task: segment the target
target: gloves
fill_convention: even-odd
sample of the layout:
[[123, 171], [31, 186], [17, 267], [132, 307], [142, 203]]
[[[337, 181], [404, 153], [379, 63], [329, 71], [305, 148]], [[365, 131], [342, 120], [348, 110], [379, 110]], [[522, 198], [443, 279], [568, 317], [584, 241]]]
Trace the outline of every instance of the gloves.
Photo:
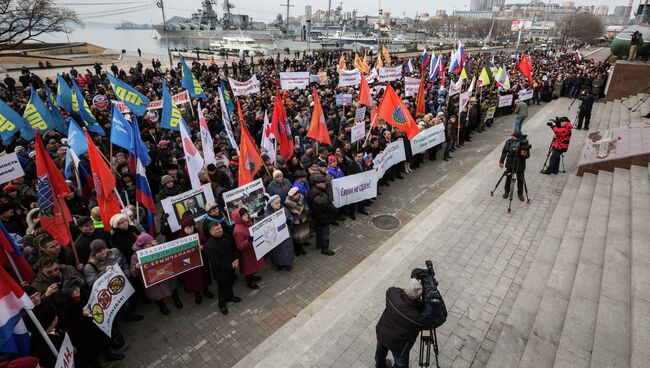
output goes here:
[[248, 238], [248, 241], [252, 244], [254, 239], [253, 238], [252, 236]]

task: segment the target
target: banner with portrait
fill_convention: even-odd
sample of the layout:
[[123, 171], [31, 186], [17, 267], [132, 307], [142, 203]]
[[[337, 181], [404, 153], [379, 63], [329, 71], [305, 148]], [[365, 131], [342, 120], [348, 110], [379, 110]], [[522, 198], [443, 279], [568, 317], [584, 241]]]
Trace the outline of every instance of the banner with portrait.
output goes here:
[[178, 231], [181, 227], [180, 224], [185, 217], [190, 217], [196, 221], [202, 218], [205, 214], [204, 208], [206, 203], [215, 201], [212, 189], [210, 184], [203, 184], [200, 188], [187, 191], [172, 197], [164, 198], [161, 202], [164, 212], [169, 215], [167, 221], [172, 232]]

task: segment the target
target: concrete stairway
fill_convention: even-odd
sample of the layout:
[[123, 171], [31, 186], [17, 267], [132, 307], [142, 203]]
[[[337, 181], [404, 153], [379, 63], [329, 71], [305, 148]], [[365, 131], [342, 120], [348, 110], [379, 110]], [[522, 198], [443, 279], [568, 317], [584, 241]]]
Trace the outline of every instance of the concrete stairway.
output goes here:
[[630, 170], [616, 168], [614, 174], [600, 171], [597, 176], [585, 174], [582, 178], [574, 177], [570, 178], [541, 245], [488, 363], [487, 367], [585, 367], [646, 367], [650, 354], [650, 281], [650, 251], [648, 244], [650, 233], [646, 220], [650, 217], [650, 173], [648, 168], [633, 165]]
[[605, 130], [627, 125], [641, 121], [650, 111], [650, 101], [646, 101], [642, 106], [635, 111], [631, 111], [630, 108], [636, 107], [641, 100], [647, 98], [648, 94], [639, 93], [641, 94], [634, 95], [622, 100], [616, 100], [604, 103], [596, 103], [592, 110], [591, 125], [597, 130]]

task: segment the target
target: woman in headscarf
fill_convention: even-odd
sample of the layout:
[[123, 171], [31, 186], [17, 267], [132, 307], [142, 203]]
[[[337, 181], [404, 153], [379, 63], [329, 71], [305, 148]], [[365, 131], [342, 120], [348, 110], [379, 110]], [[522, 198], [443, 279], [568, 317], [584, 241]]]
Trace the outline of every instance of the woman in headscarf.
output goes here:
[[289, 190], [287, 198], [284, 203], [285, 207], [288, 209], [292, 216], [292, 222], [290, 226], [290, 232], [292, 236], [294, 247], [295, 256], [305, 255], [306, 253], [303, 248], [304, 245], [308, 245], [309, 243], [310, 217], [309, 216], [305, 197], [299, 192], [298, 188], [293, 187]]
[[209, 235], [208, 224], [211, 222], [219, 222], [222, 226], [223, 231], [232, 237], [232, 226], [226, 217], [224, 216], [219, 207], [215, 202], [208, 202], [204, 207], [206, 214], [203, 219], [201, 228], [202, 230], [202, 234], [206, 239]]
[[[174, 277], [151, 286], [145, 289], [145, 294], [149, 299], [153, 300], [160, 310], [162, 314], [166, 315], [170, 313], [163, 299], [171, 296], [177, 309], [183, 309], [183, 304], [178, 295], [176, 278]], [[142, 233], [137, 238], [133, 246], [133, 250], [134, 252], [131, 258], [131, 267], [130, 271], [132, 277], [141, 279], [141, 273], [140, 271], [141, 265], [138, 261], [136, 252], [140, 250], [152, 247], [158, 244], [152, 236], [147, 233]]]
[[195, 294], [195, 304], [201, 304], [202, 300], [202, 292], [207, 298], [211, 299], [214, 298], [214, 294], [209, 291], [208, 287], [210, 283], [210, 274], [208, 264], [203, 251], [203, 243], [204, 245], [206, 240], [203, 234], [199, 233], [195, 226], [195, 222], [190, 216], [182, 220], [181, 227], [177, 234], [178, 239], [195, 234], [199, 234], [199, 240], [201, 256], [203, 260], [203, 266], [192, 269], [182, 274], [185, 293], [186, 292]]
[[289, 229], [290, 236], [270, 251], [270, 259], [279, 271], [283, 269], [289, 271], [293, 268], [292, 264], [294, 259], [294, 247], [291, 235], [290, 225], [293, 223], [293, 217], [287, 208], [283, 207], [280, 196], [274, 195], [268, 200], [264, 217], [270, 216], [279, 210], [283, 210], [286, 218], [286, 223]]
[[131, 259], [133, 252], [132, 247], [135, 242], [137, 237], [141, 232], [134, 226], [130, 224], [126, 215], [120, 213], [112, 216], [110, 220], [110, 223], [112, 230], [110, 241], [113, 248], [117, 248], [127, 260]]
[[231, 217], [235, 224], [233, 232], [236, 247], [239, 253], [239, 268], [241, 273], [245, 276], [246, 280], [247, 286], [253, 289], [260, 289], [256, 282], [261, 280], [261, 277], [255, 275], [265, 264], [264, 259], [257, 260], [254, 250], [250, 233], [249, 228], [254, 224], [250, 214], [246, 208], [238, 208], [232, 212]]

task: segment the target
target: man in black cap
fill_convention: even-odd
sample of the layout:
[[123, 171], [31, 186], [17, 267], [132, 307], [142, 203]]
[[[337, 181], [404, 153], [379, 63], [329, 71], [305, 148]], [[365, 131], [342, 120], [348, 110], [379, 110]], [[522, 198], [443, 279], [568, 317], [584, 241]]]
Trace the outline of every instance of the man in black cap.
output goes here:
[[[355, 151], [352, 153], [353, 161], [348, 164], [347, 171], [346, 170], [347, 175], [351, 175], [361, 173], [370, 169], [365, 163], [363, 159], [363, 151]], [[348, 206], [348, 212], [351, 219], [354, 220], [356, 219], [356, 215], [355, 215], [357, 211], [365, 215], [370, 215], [365, 209], [366, 202], [365, 200], [357, 203], [352, 204]]]
[[321, 249], [322, 254], [330, 256], [336, 253], [329, 248], [329, 226], [336, 218], [337, 214], [337, 210], [333, 205], [330, 197], [327, 192], [327, 181], [324, 175], [318, 174], [313, 177], [314, 186], [311, 190], [310, 194], [312, 205], [312, 211], [311, 213], [315, 223], [316, 241], [316, 247]]
[[81, 263], [86, 264], [88, 261], [90, 254], [90, 244], [93, 240], [98, 239], [105, 241], [107, 245], [110, 244], [110, 237], [103, 229], [96, 229], [93, 225], [93, 219], [89, 216], [85, 216], [78, 220], [77, 221], [77, 225], [80, 231], [79, 235], [75, 241], [78, 256]]

